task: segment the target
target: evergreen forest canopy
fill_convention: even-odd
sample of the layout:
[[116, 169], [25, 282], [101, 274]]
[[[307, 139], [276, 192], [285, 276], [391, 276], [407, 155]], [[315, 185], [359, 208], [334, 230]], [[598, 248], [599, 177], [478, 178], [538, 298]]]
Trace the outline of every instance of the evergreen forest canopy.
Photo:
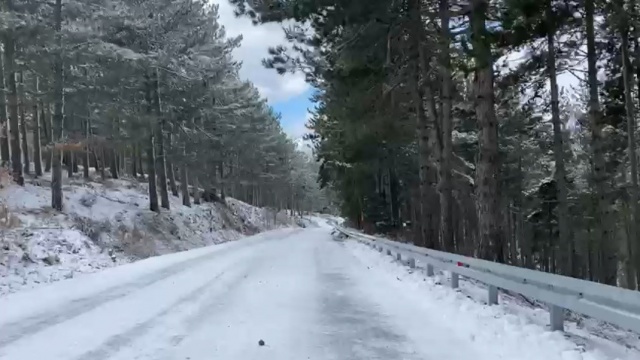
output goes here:
[[[315, 113], [310, 123], [322, 186], [333, 190], [340, 199], [341, 212], [352, 224], [369, 231], [384, 232], [410, 239], [418, 245], [635, 289], [640, 278], [640, 257], [636, 123], [640, 89], [640, 11], [635, 0], [574, 1], [540, 0], [231, 0], [239, 16], [250, 16], [255, 23], [280, 22], [287, 24], [287, 44], [271, 49], [264, 65], [281, 73], [300, 71], [317, 90]], [[572, 89], [560, 90], [557, 77], [575, 77], [579, 85]]]
[[217, 7], [206, 0], [0, 0], [0, 90], [0, 158], [15, 183], [21, 185], [29, 178], [51, 172], [52, 208], [63, 211], [63, 175], [90, 178], [92, 168], [103, 178], [136, 177], [148, 180], [151, 210], [170, 209], [169, 196], [182, 196], [183, 204], [200, 203], [203, 191], [206, 198], [230, 195], [258, 206], [295, 211], [319, 211], [328, 205], [327, 198], [317, 185], [315, 164], [284, 133], [279, 123], [279, 115], [272, 110], [252, 83], [240, 80], [238, 73], [241, 64], [233, 59], [232, 51], [240, 45], [241, 37], [228, 37], [218, 21]]

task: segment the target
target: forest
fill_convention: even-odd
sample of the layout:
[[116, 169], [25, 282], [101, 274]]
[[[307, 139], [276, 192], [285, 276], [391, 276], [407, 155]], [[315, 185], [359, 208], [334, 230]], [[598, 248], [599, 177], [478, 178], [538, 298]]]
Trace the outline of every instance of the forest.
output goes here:
[[253, 84], [239, 77], [240, 64], [231, 54], [241, 43], [241, 37], [228, 37], [220, 23], [216, 5], [203, 0], [0, 0], [0, 96], [0, 155], [4, 173], [11, 177], [13, 183], [22, 186], [30, 179], [46, 177], [51, 179], [51, 208], [58, 211], [64, 211], [64, 180], [73, 177], [89, 179], [94, 176], [100, 179], [136, 178], [149, 184], [149, 210], [157, 212], [170, 207], [169, 196], [181, 196], [183, 205], [199, 204], [204, 199], [223, 199], [228, 195], [261, 207], [307, 211], [320, 204], [314, 164], [284, 132], [279, 123], [280, 118]]
[[640, 11], [635, 0], [260, 0], [251, 1], [233, 0], [238, 15], [252, 18], [255, 24], [281, 22], [286, 31], [288, 42], [270, 50], [263, 63], [278, 73], [302, 72], [316, 90], [314, 115], [310, 122], [308, 139], [313, 140], [321, 185], [337, 194], [341, 211], [352, 225], [372, 233], [381, 233], [422, 246], [637, 290], [640, 277], [637, 141], [636, 136], [637, 106], [640, 99]]

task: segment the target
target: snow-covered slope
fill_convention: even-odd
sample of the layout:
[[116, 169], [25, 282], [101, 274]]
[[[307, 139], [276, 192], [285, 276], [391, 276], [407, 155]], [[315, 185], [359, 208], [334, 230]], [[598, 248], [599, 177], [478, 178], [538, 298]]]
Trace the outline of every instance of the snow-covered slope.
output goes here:
[[189, 207], [183, 206], [180, 197], [170, 197], [171, 211], [165, 210], [158, 214], [148, 210], [147, 185], [133, 180], [107, 180], [103, 182], [87, 181], [80, 179], [66, 179], [63, 187], [65, 210], [61, 213], [54, 212], [50, 206], [50, 181], [47, 177], [28, 182], [24, 187], [9, 185], [0, 190], [0, 295], [62, 279], [74, 277], [78, 273], [85, 273], [146, 257], [180, 251], [237, 239], [241, 236], [292, 223], [284, 214], [255, 207], [237, 200], [228, 198], [226, 203], [206, 203]]

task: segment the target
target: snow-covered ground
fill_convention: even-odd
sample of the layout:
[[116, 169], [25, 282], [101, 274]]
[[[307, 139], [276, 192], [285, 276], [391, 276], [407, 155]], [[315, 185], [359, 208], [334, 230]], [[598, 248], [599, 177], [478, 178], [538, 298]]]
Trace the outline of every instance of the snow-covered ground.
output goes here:
[[578, 345], [574, 338], [546, 330], [525, 312], [515, 311], [507, 305], [489, 307], [469, 298], [462, 292], [438, 285], [437, 279], [427, 279], [358, 243], [333, 240], [330, 228], [321, 225], [304, 229], [279, 229], [225, 244], [152, 258], [0, 298], [0, 360], [48, 359], [53, 360], [128, 360], [132, 359], [165, 360], [246, 359], [267, 360], [376, 360], [380, 359], [425, 360], [453, 359], [458, 360], [638, 360], [640, 353], [607, 340], [593, 340], [588, 347]]
[[346, 241], [345, 246], [359, 261], [375, 271], [375, 277], [379, 279], [380, 286], [395, 294], [413, 299], [421, 299], [420, 304], [424, 311], [437, 315], [433, 320], [445, 324], [463, 338], [469, 339], [478, 344], [485, 344], [493, 351], [493, 359], [508, 359], [527, 360], [531, 359], [594, 360], [635, 360], [640, 359], [640, 335], [619, 329], [604, 323], [572, 314], [569, 321], [565, 324], [566, 333], [550, 332], [547, 325], [549, 320], [548, 312], [541, 305], [520, 297], [501, 293], [499, 298], [500, 306], [486, 306], [486, 289], [482, 284], [460, 278], [460, 289], [454, 290], [449, 287], [449, 274], [441, 272], [432, 277], [427, 277], [419, 262], [415, 270], [356, 241]]
[[25, 186], [9, 185], [0, 190], [0, 295], [38, 286], [45, 283], [73, 277], [80, 273], [92, 272], [146, 257], [190, 249], [237, 239], [243, 236], [292, 223], [285, 215], [252, 206], [237, 200], [228, 198], [226, 203], [205, 203], [189, 207], [183, 206], [180, 197], [170, 196], [171, 210], [157, 214], [148, 210], [147, 184], [130, 179], [124, 180], [86, 181], [78, 178], [64, 179], [64, 210], [61, 214], [51, 210], [50, 203], [50, 179], [48, 174], [41, 179], [29, 180]]
[[316, 226], [331, 227], [342, 224], [345, 220], [343, 218], [328, 214], [314, 213], [304, 217], [308, 221], [312, 224]]

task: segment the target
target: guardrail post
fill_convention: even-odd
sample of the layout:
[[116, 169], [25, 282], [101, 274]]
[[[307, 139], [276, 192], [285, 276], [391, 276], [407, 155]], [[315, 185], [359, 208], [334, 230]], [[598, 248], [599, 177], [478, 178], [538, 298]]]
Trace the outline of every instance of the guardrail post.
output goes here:
[[560, 307], [555, 305], [550, 304], [548, 305], [550, 316], [550, 327], [552, 331], [564, 331], [564, 309]]
[[434, 276], [434, 269], [432, 264], [428, 263], [427, 262], [426, 273], [427, 271], [427, 276], [430, 276], [428, 277]]
[[402, 261], [402, 257], [400, 252], [398, 252], [396, 257], [397, 261]]
[[488, 288], [488, 304], [491, 305], [497, 305], [498, 303], [498, 289], [496, 286], [490, 285]]
[[416, 267], [416, 262], [414, 258], [409, 258], [408, 261], [408, 266], [413, 269], [414, 268]]
[[391, 256], [392, 254], [390, 249], [387, 249], [387, 253], [386, 251], [387, 255]]
[[452, 272], [451, 275], [451, 288], [455, 288], [454, 289], [459, 287], [459, 275], [456, 273]]
[[382, 252], [383, 250], [382, 246], [379, 246], [378, 249], [379, 252]]

